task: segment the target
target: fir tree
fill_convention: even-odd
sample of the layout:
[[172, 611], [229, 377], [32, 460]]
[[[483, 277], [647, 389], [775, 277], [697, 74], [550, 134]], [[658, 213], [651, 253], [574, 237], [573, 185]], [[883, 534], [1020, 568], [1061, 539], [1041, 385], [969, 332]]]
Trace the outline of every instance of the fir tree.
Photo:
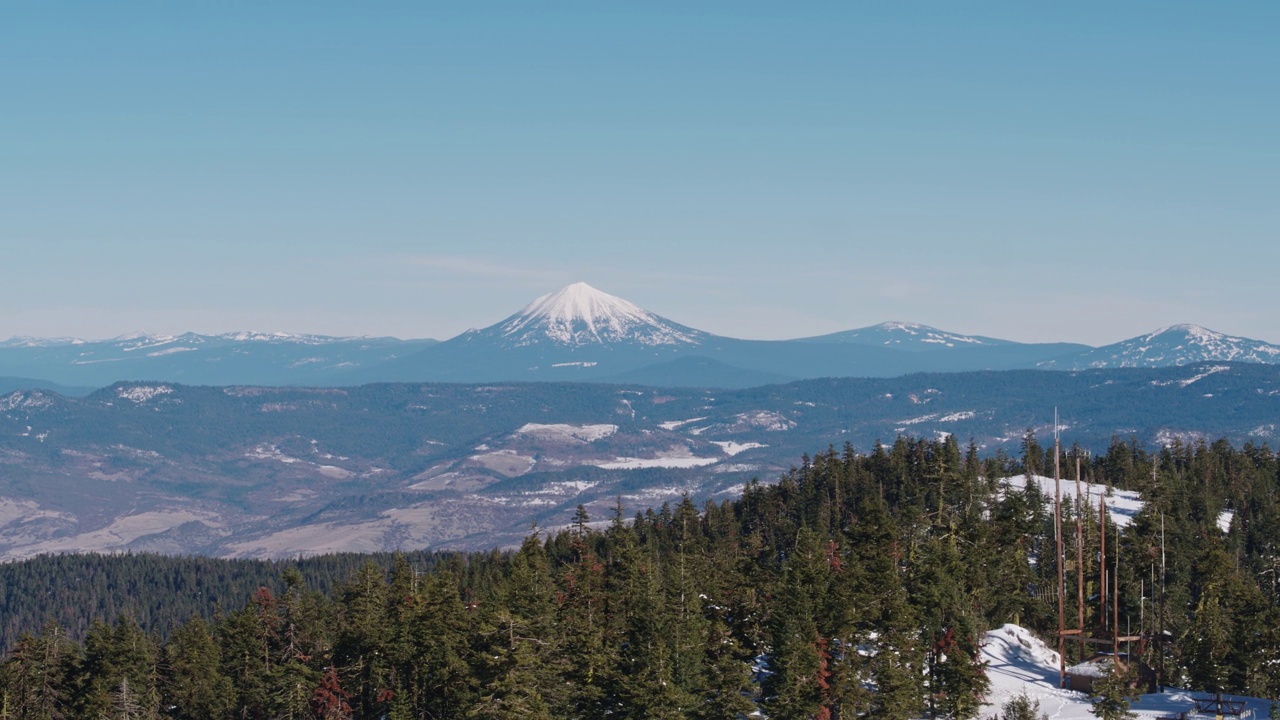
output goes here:
[[1103, 677], [1095, 681], [1091, 698], [1092, 708], [1091, 712], [1101, 720], [1131, 720], [1138, 716], [1131, 711], [1131, 701], [1138, 694], [1131, 687], [1135, 674], [1132, 670], [1122, 671], [1115, 670], [1105, 673]]
[[1048, 716], [1042, 712], [1039, 701], [1029, 697], [1025, 691], [1007, 701], [1002, 708], [998, 720], [1048, 720]]

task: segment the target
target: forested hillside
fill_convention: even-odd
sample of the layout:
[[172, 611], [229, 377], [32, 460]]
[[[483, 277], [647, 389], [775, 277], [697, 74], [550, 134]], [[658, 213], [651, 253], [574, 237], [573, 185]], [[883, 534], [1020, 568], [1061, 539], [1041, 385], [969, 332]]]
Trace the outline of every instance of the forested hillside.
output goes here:
[[[974, 718], [987, 681], [976, 652], [983, 630], [1017, 621], [1047, 637], [1056, 629], [1056, 605], [1044, 591], [1055, 584], [1053, 502], [1034, 488], [1013, 490], [1002, 478], [1021, 472], [1052, 472], [1053, 453], [1027, 436], [1021, 459], [986, 458], [954, 441], [900, 439], [866, 454], [829, 450], [807, 458], [774, 484], [751, 484], [739, 500], [696, 507], [690, 500], [628, 517], [625, 508], [596, 524], [582, 511], [571, 529], [549, 536], [533, 531], [518, 552], [400, 556], [355, 567], [352, 555], [284, 563], [222, 562], [138, 556], [107, 558], [43, 558], [5, 567], [6, 617], [15, 612], [13, 598], [43, 597], [49, 623], [33, 629], [38, 613], [30, 604], [16, 614], [27, 631], [10, 645], [0, 676], [0, 707], [11, 717], [114, 717], [733, 718], [759, 704], [771, 718], [905, 718], [931, 708], [942, 717]], [[1280, 615], [1275, 574], [1280, 562], [1280, 463], [1266, 446], [1173, 445], [1153, 455], [1119, 440], [1100, 456], [1066, 450], [1064, 468], [1080, 455], [1085, 479], [1143, 492], [1145, 507], [1116, 537], [1107, 529], [1108, 553], [1120, 556], [1120, 615], [1134, 632], [1162, 625], [1170, 632], [1161, 658], [1149, 643], [1146, 658], [1177, 685], [1274, 697], [1280, 690]], [[1096, 577], [1097, 512], [1084, 510], [1086, 578]], [[1148, 580], [1158, 571], [1163, 518], [1166, 601], [1154, 604]], [[81, 634], [62, 609], [103, 620]], [[1062, 521], [1073, 528], [1076, 510], [1065, 502]], [[1233, 511], [1226, 533], [1218, 526], [1224, 510]], [[1068, 573], [1067, 596], [1075, 597], [1074, 573]]]

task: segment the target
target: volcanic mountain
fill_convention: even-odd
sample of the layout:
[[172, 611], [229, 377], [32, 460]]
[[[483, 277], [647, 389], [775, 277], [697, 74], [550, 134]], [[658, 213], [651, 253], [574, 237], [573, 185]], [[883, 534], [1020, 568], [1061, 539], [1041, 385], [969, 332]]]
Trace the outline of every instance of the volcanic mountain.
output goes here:
[[700, 345], [711, 335], [678, 324], [649, 312], [626, 300], [598, 290], [583, 282], [577, 282], [538, 298], [519, 312], [489, 328], [470, 331], [462, 337], [472, 341], [480, 337], [492, 339], [509, 349], [547, 344], [565, 348], [610, 347], [629, 346], [670, 349]]
[[508, 380], [596, 380], [686, 356], [704, 354], [718, 342], [737, 342], [678, 324], [627, 301], [579, 281], [536, 299], [520, 311], [489, 327], [474, 329], [418, 353], [361, 374], [373, 380], [421, 380], [462, 382]]

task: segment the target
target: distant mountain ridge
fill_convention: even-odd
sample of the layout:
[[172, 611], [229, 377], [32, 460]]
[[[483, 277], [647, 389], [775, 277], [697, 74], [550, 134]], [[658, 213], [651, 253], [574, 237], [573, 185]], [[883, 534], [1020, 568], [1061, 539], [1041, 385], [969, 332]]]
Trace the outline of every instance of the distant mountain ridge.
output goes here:
[[106, 340], [67, 338], [46, 339], [22, 337], [0, 341], [0, 375], [35, 379], [66, 386], [104, 386], [122, 380], [163, 380], [201, 385], [261, 384], [270, 385], [320, 385], [344, 371], [385, 362], [403, 354], [415, 353], [437, 341], [366, 337], [336, 337], [279, 333], [241, 332], [210, 335], [191, 333], [175, 335], [138, 332]]
[[604, 519], [620, 499], [630, 512], [689, 495], [696, 500], [734, 496], [750, 479], [774, 480], [812, 449], [849, 443], [862, 452], [902, 434], [972, 440], [987, 454], [1002, 449], [1015, 455], [1028, 427], [1050, 438], [1054, 406], [1061, 410], [1064, 438], [1101, 453], [1116, 436], [1146, 444], [1196, 443], [1225, 437], [1234, 443], [1277, 443], [1280, 367], [1256, 364], [1212, 363], [1181, 368], [947, 373], [871, 379], [820, 379], [736, 390], [573, 383], [376, 384], [345, 388], [196, 387], [170, 383], [119, 383], [76, 399], [45, 391], [0, 392], [0, 560], [87, 549], [271, 557], [330, 552], [518, 544], [534, 518], [542, 528], [568, 523], [578, 503]]
[[152, 380], [214, 385], [351, 386], [375, 382], [452, 382], [583, 381], [693, 387], [739, 387], [819, 377], [894, 377], [913, 373], [1019, 369], [1076, 370], [1094, 368], [1182, 366], [1202, 362], [1241, 362], [1280, 364], [1280, 345], [1222, 334], [1193, 325], [1178, 325], [1100, 348], [1072, 343], [1025, 343], [948, 331], [916, 323], [897, 321], [819, 336], [777, 341], [745, 340], [716, 335], [665, 318], [579, 281], [540, 297], [516, 313], [488, 327], [468, 331], [446, 341], [253, 333], [158, 335], [141, 332], [104, 341], [19, 337], [0, 342], [0, 375], [72, 387], [101, 386], [123, 380]]
[[1280, 346], [1252, 339], [1227, 335], [1195, 325], [1183, 324], [1163, 328], [1152, 333], [1083, 352], [1076, 355], [1040, 363], [1040, 368], [1074, 370], [1097, 368], [1161, 367], [1180, 366], [1206, 362], [1238, 362], [1264, 364], [1280, 364]]
[[841, 343], [890, 346], [899, 349], [921, 351], [963, 347], [984, 347], [1018, 345], [1013, 341], [979, 336], [961, 335], [916, 323], [892, 321], [864, 328], [801, 339], [802, 342], [823, 343]]

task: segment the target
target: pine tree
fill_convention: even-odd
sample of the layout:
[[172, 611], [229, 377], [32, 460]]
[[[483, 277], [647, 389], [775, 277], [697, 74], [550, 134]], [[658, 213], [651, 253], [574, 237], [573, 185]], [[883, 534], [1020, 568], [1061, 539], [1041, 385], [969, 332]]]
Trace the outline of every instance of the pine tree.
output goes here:
[[73, 653], [73, 647], [64, 630], [55, 623], [50, 623], [36, 636], [25, 635], [20, 638], [0, 669], [4, 708], [11, 717], [33, 720], [58, 720], [68, 716], [67, 706], [70, 701], [67, 672]]
[[819, 634], [814, 604], [817, 598], [825, 594], [825, 584], [821, 566], [825, 561], [816, 537], [807, 527], [801, 527], [792, 552], [785, 565], [778, 606], [774, 610], [770, 627], [770, 672], [763, 684], [763, 707], [769, 716], [787, 720], [799, 720], [812, 717], [823, 710], [830, 677], [828, 646], [826, 639]]
[[123, 617], [112, 626], [99, 624], [90, 629], [84, 644], [84, 655], [77, 672], [78, 679], [75, 703], [78, 714], [82, 717], [94, 717], [110, 714], [125, 697], [131, 709], [131, 717], [151, 718], [158, 716], [160, 701], [158, 683], [158, 653], [154, 641], [142, 632], [131, 618]]
[[386, 616], [389, 590], [384, 569], [369, 561], [359, 571], [352, 581], [344, 585], [339, 605], [342, 620], [333, 650], [333, 664], [343, 669], [345, 683], [354, 710], [362, 717], [374, 717], [384, 712], [381, 691], [389, 687], [393, 676], [392, 659], [387, 647], [388, 637], [391, 633]]
[[220, 670], [221, 652], [204, 621], [196, 616], [178, 628], [164, 648], [164, 667], [161, 691], [166, 714], [182, 720], [213, 720], [229, 715], [234, 700], [232, 683]]
[[480, 610], [464, 606], [459, 592], [457, 575], [450, 571], [443, 571], [424, 578], [421, 585], [422, 607], [414, 619], [412, 628], [415, 652], [412, 674], [408, 680], [406, 699], [411, 697], [411, 704], [425, 717], [460, 717], [477, 702], [477, 679], [472, 666], [475, 661], [472, 649], [471, 623]]
[[1006, 702], [1001, 710], [998, 720], [1048, 720], [1048, 716], [1042, 712], [1039, 701], [1029, 697], [1024, 690], [1018, 695]]
[[555, 614], [554, 597], [555, 589], [547, 556], [536, 534], [530, 534], [511, 562], [511, 571], [498, 605], [486, 622], [486, 656], [489, 660], [483, 676], [487, 693], [482, 695], [471, 714], [475, 717], [493, 720], [548, 720], [557, 715], [555, 709], [566, 686], [560, 678], [555, 642], [559, 639], [553, 631]]
[[1132, 670], [1106, 672], [1103, 677], [1094, 682], [1091, 699], [1092, 707], [1091, 712], [1101, 720], [1132, 720], [1138, 716], [1131, 711], [1131, 700], [1138, 694], [1131, 687], [1135, 674]]
[[705, 646], [707, 674], [701, 702], [697, 704], [695, 715], [698, 720], [736, 720], [740, 717], [749, 715], [756, 708], [751, 699], [755, 690], [750, 667], [750, 655], [734, 639], [728, 627], [718, 616], [708, 626]]

